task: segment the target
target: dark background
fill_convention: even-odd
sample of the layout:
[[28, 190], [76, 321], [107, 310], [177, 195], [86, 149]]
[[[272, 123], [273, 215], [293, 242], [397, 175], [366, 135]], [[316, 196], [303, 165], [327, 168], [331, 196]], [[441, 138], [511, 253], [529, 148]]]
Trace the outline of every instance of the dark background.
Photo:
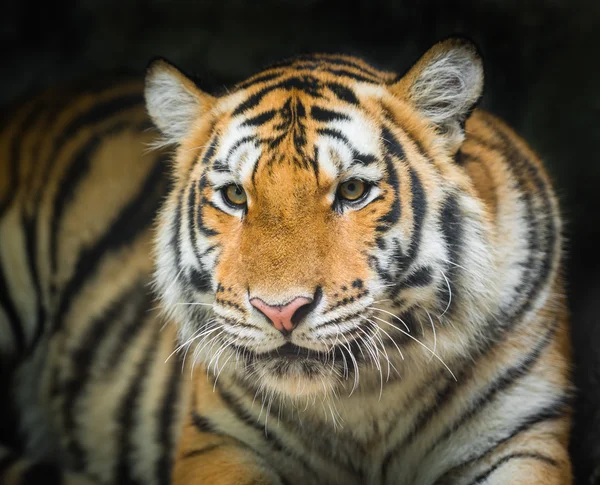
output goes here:
[[207, 89], [220, 90], [279, 58], [310, 51], [343, 52], [361, 55], [380, 67], [404, 72], [433, 42], [457, 32], [476, 40], [485, 58], [486, 86], [483, 107], [504, 118], [526, 139], [548, 164], [559, 194], [567, 224], [568, 281], [576, 356], [575, 378], [579, 390], [572, 450], [580, 484], [594, 483], [593, 468], [600, 464], [600, 341], [600, 259], [595, 250], [600, 247], [599, 211], [600, 205], [600, 40], [600, 0], [496, 0], [446, 1], [387, 0], [220, 1], [150, 0], [58, 0], [42, 3], [29, 0], [6, 0], [0, 8], [0, 43], [3, 51], [0, 84], [0, 105], [13, 101], [36, 89], [57, 82], [123, 68], [142, 74], [145, 64], [153, 55], [163, 55], [186, 71], [198, 75]]

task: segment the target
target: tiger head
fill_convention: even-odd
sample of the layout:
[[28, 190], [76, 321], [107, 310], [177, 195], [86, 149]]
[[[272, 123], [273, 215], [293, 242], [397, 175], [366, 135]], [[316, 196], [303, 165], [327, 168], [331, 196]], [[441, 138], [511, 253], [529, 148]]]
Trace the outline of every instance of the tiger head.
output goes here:
[[[403, 77], [377, 70], [357, 58], [337, 55], [308, 55], [277, 64], [216, 97], [201, 91], [191, 79], [162, 59], [152, 62], [148, 69], [145, 94], [148, 112], [168, 143], [177, 146], [173, 162], [175, 185], [160, 215], [156, 248], [157, 259], [156, 284], [165, 306], [179, 326], [182, 345], [194, 345], [194, 358], [212, 373], [228, 372], [248, 382], [290, 395], [330, 392], [372, 382], [370, 375], [388, 366], [401, 372], [411, 355], [413, 360], [449, 351], [491, 300], [490, 246], [485, 228], [489, 223], [472, 190], [471, 183], [454, 159], [464, 137], [464, 124], [481, 94], [483, 81], [482, 64], [472, 44], [454, 39], [437, 44]], [[454, 335], [445, 339], [444, 329]]]

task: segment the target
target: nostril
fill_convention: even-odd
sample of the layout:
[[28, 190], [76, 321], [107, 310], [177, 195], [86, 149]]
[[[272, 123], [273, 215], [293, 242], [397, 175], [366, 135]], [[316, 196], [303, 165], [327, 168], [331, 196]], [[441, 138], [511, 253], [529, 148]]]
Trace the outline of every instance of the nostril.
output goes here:
[[310, 312], [314, 310], [319, 303], [322, 297], [322, 290], [320, 285], [315, 292], [314, 296], [312, 301], [308, 302], [297, 309], [291, 317], [291, 321], [295, 328]]

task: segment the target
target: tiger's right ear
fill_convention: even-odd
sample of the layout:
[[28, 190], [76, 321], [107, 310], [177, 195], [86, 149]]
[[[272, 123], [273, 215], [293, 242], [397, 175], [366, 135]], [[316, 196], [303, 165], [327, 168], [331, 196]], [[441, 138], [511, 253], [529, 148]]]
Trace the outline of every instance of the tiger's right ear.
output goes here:
[[174, 66], [163, 59], [156, 59], [151, 62], [147, 68], [145, 80], [145, 98], [147, 110], [152, 120], [165, 137], [167, 143], [179, 143], [190, 131], [195, 121], [211, 109], [215, 101], [214, 97], [200, 90], [193, 81]]

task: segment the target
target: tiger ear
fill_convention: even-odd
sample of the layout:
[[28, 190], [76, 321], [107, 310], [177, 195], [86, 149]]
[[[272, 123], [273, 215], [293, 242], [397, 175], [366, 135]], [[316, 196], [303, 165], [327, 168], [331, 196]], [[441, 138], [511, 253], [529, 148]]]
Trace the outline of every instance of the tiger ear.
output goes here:
[[167, 143], [179, 143], [190, 131], [195, 121], [212, 108], [215, 98], [200, 90], [193, 81], [174, 66], [163, 59], [156, 59], [149, 64], [146, 72], [145, 85], [145, 99], [147, 111], [155, 124], [165, 137]]
[[445, 138], [446, 144], [450, 149], [457, 149], [464, 138], [464, 123], [481, 97], [484, 78], [482, 61], [475, 44], [465, 39], [453, 38], [438, 43], [428, 50], [418, 62], [410, 69], [408, 73], [392, 86], [393, 91], [402, 98], [408, 100], [427, 121]]

